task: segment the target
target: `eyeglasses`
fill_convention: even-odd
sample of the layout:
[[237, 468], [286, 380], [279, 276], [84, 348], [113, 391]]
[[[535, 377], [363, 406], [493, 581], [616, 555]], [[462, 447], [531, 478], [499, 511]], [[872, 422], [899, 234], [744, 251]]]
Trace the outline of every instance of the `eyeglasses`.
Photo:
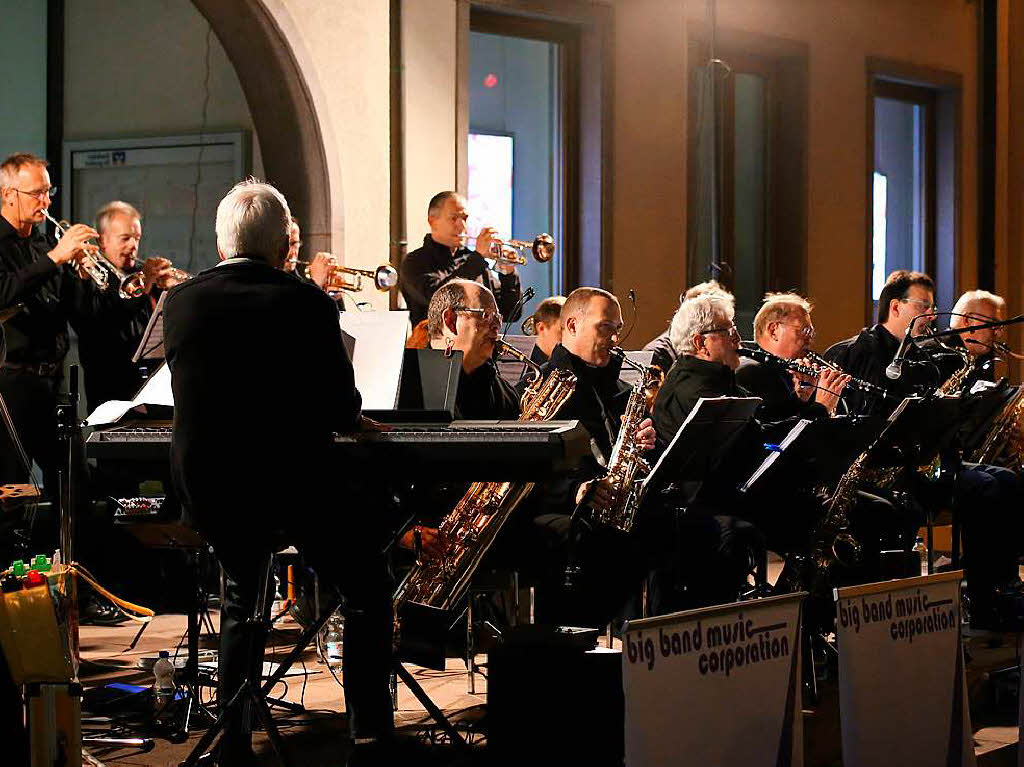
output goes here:
[[717, 327], [702, 331], [702, 335], [706, 335], [720, 333], [724, 333], [731, 337], [739, 338], [740, 336], [737, 326], [734, 323], [726, 327]]
[[801, 325], [786, 323], [780, 323], [793, 329], [799, 337], [800, 336], [812, 341], [816, 336], [816, 332], [813, 326], [807, 325]]
[[485, 324], [495, 322], [499, 325], [503, 323], [503, 318], [500, 312], [479, 308], [455, 307], [453, 311], [479, 315], [481, 319]]
[[935, 309], [935, 304], [924, 299], [912, 298], [902, 298], [898, 300], [902, 303], [911, 303], [925, 311], [930, 311]]
[[14, 188], [14, 191], [34, 198], [38, 200], [42, 200], [45, 197], [52, 199], [56, 197], [58, 192], [58, 186], [52, 186], [47, 189], [36, 191], [25, 191]]

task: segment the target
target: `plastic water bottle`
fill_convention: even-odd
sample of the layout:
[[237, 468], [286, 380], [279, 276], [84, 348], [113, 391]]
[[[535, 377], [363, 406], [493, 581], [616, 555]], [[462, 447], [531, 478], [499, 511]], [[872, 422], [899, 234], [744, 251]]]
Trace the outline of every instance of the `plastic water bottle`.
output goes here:
[[157, 712], [161, 711], [174, 699], [175, 691], [174, 675], [175, 669], [167, 651], [159, 651], [159, 657], [153, 667], [154, 680], [152, 685], [153, 701], [154, 708]]
[[343, 635], [344, 628], [341, 616], [336, 612], [328, 621], [325, 639], [326, 656], [326, 660], [329, 666], [334, 669], [340, 668], [342, 664], [342, 657]]

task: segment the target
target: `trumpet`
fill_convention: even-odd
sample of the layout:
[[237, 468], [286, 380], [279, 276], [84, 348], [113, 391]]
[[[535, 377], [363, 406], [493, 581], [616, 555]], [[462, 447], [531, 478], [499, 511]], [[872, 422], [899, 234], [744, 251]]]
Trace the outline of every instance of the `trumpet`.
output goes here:
[[[103, 260], [119, 280], [119, 296], [124, 299], [136, 298], [146, 293], [145, 276], [141, 270], [127, 275], [107, 260]], [[172, 266], [169, 270], [169, 276], [181, 283], [191, 278], [193, 276], [184, 270]]]
[[[545, 232], [536, 236], [532, 243], [516, 239], [504, 240], [492, 238], [490, 252], [486, 255], [498, 262], [526, 265], [527, 259], [520, 251], [530, 250], [535, 260], [540, 263], [547, 263], [552, 259], [555, 253], [555, 243], [553, 237]], [[479, 239], [479, 235], [470, 235], [466, 233], [459, 236], [461, 247], [468, 247], [469, 241]]]
[[[106, 290], [109, 279], [109, 272], [100, 263], [100, 259], [106, 261], [99, 253], [98, 246], [94, 246], [96, 251], [85, 251], [82, 257], [78, 260], [77, 265], [94, 283], [102, 291]], [[47, 210], [43, 208], [42, 215], [55, 226], [55, 236], [59, 240], [71, 225], [68, 221], [57, 221], [49, 214]]]
[[[331, 260], [330, 269], [323, 289], [330, 293], [341, 291], [357, 292], [363, 289], [363, 277], [372, 278], [375, 289], [381, 292], [385, 292], [395, 287], [398, 283], [398, 271], [389, 264], [384, 264], [372, 269], [359, 269], [342, 265], [333, 255], [328, 254]], [[303, 261], [295, 258], [289, 260], [299, 274], [305, 278], [311, 280], [310, 270], [311, 262]]]

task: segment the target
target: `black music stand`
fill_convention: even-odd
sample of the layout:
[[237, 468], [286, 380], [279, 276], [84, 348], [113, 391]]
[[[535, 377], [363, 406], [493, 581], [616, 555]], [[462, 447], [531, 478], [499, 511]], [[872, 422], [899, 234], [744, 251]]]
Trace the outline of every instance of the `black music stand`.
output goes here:
[[987, 387], [975, 394], [970, 395], [969, 399], [972, 403], [972, 411], [967, 417], [959, 434], [959, 440], [966, 454], [970, 455], [983, 445], [995, 421], [1019, 390], [1020, 386], [1010, 386], [1005, 378], [997, 384]]
[[885, 422], [880, 417], [854, 417], [823, 418], [813, 421], [801, 420], [778, 445], [766, 446], [772, 451], [739, 490], [744, 493], [774, 487], [792, 487], [797, 484], [816, 486], [830, 486], [835, 484], [855, 460], [881, 433]]
[[462, 352], [455, 350], [447, 353], [441, 349], [405, 349], [399, 386], [397, 407], [393, 410], [366, 410], [362, 413], [372, 419], [387, 423], [448, 423], [454, 419], [456, 399], [462, 366]]

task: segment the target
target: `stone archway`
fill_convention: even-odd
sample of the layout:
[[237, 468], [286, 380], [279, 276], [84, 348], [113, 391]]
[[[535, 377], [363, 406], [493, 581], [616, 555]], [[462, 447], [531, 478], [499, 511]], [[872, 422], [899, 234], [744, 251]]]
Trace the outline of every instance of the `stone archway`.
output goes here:
[[[275, 16], [262, 0], [193, 0], [194, 7], [208, 20], [234, 67], [246, 97], [260, 143], [267, 180], [275, 184], [287, 198], [293, 213], [301, 222], [307, 253], [332, 250], [331, 234], [342, 232], [340, 199], [332, 202], [329, 168], [323, 135], [308, 80], [299, 64], [294, 50]], [[340, 188], [336, 178], [335, 190]]]

